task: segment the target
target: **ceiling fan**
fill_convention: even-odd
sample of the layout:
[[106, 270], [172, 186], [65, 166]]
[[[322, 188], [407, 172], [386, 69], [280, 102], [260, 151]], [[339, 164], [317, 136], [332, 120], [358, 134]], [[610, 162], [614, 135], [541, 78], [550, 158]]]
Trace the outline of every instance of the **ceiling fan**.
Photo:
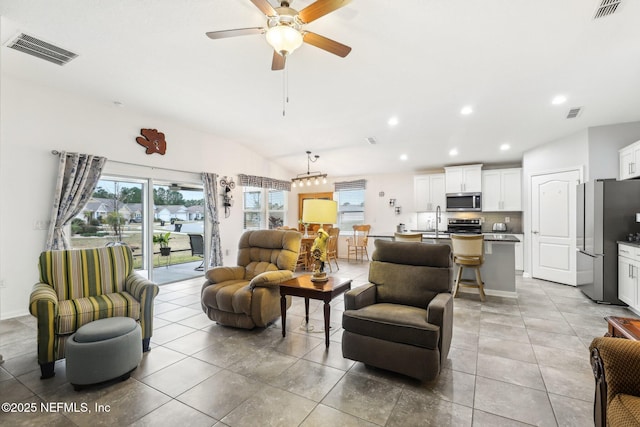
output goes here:
[[266, 40], [274, 49], [272, 64], [272, 70], [284, 70], [286, 58], [304, 42], [341, 57], [346, 57], [351, 51], [350, 47], [315, 33], [308, 31], [302, 28], [307, 24], [348, 4], [351, 0], [318, 0], [303, 9], [298, 11], [290, 7], [288, 1], [281, 1], [279, 7], [273, 8], [267, 0], [250, 0], [253, 4], [261, 10], [267, 17], [267, 27], [255, 27], [218, 31], [206, 32], [207, 36], [212, 39], [216, 39], [255, 34], [266, 34]]

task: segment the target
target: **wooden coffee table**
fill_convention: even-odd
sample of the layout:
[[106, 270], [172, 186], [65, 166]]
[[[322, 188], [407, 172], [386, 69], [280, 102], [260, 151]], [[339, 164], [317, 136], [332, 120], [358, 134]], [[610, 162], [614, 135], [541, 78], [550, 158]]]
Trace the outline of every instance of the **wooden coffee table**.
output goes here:
[[608, 324], [608, 332], [607, 336], [624, 338], [637, 341], [640, 340], [640, 319], [611, 316], [605, 317]]
[[351, 288], [352, 279], [341, 278], [330, 276], [328, 281], [324, 282], [311, 282], [311, 275], [302, 275], [279, 284], [280, 285], [282, 328], [282, 337], [286, 336], [286, 295], [305, 297], [305, 320], [308, 325], [309, 319], [309, 299], [324, 300], [324, 313], [325, 345], [329, 348], [330, 310], [330, 301]]

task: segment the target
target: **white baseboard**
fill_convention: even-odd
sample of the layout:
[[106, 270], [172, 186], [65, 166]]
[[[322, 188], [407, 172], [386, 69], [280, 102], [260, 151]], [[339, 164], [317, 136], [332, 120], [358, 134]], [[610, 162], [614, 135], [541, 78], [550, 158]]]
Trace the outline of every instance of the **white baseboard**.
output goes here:
[[2, 313], [2, 315], [0, 318], [0, 320], [4, 320], [22, 316], [29, 315], [30, 314], [28, 310], [16, 310]]

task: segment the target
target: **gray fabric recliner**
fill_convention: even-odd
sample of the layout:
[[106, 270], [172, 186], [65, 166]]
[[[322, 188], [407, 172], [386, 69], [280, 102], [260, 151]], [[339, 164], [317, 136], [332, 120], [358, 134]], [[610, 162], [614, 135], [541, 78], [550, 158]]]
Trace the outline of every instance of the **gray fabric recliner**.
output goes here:
[[[232, 267], [215, 267], [208, 270], [205, 275], [207, 279], [201, 290], [201, 303], [203, 310], [210, 319], [222, 325], [251, 329], [257, 326], [264, 327], [278, 318], [281, 314], [279, 283], [292, 278], [296, 265], [302, 237], [301, 233], [293, 230], [252, 230], [244, 233], [240, 238], [237, 265]], [[291, 304], [291, 297], [286, 298], [287, 309]]]
[[345, 295], [345, 311], [343, 315], [343, 326], [342, 351], [345, 358], [362, 362], [369, 365], [403, 374], [424, 381], [436, 378], [439, 374], [443, 363], [447, 357], [452, 337], [453, 313], [453, 299], [451, 294], [453, 279], [451, 249], [446, 245], [411, 242], [395, 242], [376, 240], [369, 272], [369, 284], [348, 291]]

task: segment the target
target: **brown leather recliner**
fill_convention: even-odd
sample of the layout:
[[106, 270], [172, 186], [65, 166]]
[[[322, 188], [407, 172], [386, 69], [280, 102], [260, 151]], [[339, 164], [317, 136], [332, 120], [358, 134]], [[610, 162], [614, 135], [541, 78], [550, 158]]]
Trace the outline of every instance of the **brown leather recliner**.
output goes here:
[[590, 346], [591, 356], [591, 363], [595, 378], [596, 386], [594, 406], [594, 422], [597, 427], [640, 426], [640, 342], [621, 338], [605, 337], [598, 337], [593, 340]]
[[345, 311], [343, 315], [343, 328], [342, 349], [344, 357], [422, 380], [430, 380], [437, 377], [448, 354], [452, 337], [453, 313], [453, 299], [451, 293], [453, 281], [451, 248], [447, 245], [438, 245], [415, 242], [395, 242], [376, 240], [369, 272], [369, 284], [348, 291], [345, 295]]
[[[205, 273], [206, 280], [201, 291], [201, 303], [203, 310], [209, 318], [222, 325], [251, 329], [257, 326], [264, 327], [278, 318], [281, 313], [280, 296], [278, 284], [293, 277], [302, 236], [297, 230], [255, 230], [246, 232], [240, 237], [237, 265], [232, 267], [214, 267]], [[291, 304], [291, 299], [287, 296], [287, 309]]]

